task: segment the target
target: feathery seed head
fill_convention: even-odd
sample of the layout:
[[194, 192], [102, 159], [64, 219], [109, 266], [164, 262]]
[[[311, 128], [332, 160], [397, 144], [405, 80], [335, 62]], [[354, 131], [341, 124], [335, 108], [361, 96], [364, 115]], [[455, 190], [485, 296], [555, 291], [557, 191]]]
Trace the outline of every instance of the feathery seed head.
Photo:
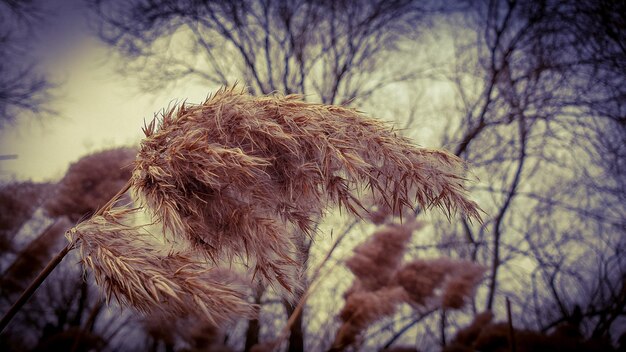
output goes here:
[[337, 350], [341, 350], [355, 342], [360, 334], [370, 325], [381, 318], [392, 315], [395, 311], [398, 304], [406, 300], [406, 292], [400, 287], [385, 287], [376, 291], [361, 291], [355, 292], [346, 298], [346, 303], [339, 316], [343, 322], [337, 333], [332, 347]]
[[354, 255], [346, 261], [346, 265], [357, 278], [362, 290], [372, 291], [388, 285], [400, 265], [402, 261], [406, 245], [410, 239], [413, 231], [422, 226], [419, 222], [415, 222], [400, 224], [390, 224], [380, 228], [364, 243], [358, 246], [354, 250]]
[[343, 323], [337, 332], [332, 350], [342, 350], [356, 342], [358, 337], [369, 325], [382, 318], [392, 314], [400, 303], [407, 303], [424, 306], [431, 302], [445, 309], [461, 309], [466, 298], [471, 296], [485, 269], [481, 266], [472, 262], [442, 258], [431, 260], [414, 260], [406, 264], [402, 264], [404, 250], [414, 230], [419, 228], [423, 225], [415, 220], [401, 224], [391, 224], [380, 228], [364, 243], [356, 247], [354, 256], [347, 260], [346, 265], [356, 276], [352, 286], [344, 293], [345, 304], [339, 316]]
[[[419, 305], [423, 305], [430, 300], [435, 298], [439, 299], [442, 307], [448, 309], [461, 309], [465, 303], [466, 298], [471, 297], [476, 286], [482, 278], [485, 268], [473, 262], [442, 257], [428, 260], [418, 259], [404, 265], [397, 273], [395, 279], [407, 292], [412, 303]], [[440, 292], [436, 293], [439, 288]]]
[[238, 256], [253, 263], [257, 271], [271, 284], [293, 292], [297, 286], [296, 271], [288, 269], [298, 266], [294, 258], [295, 248], [286, 228], [296, 227], [306, 234], [313, 232], [314, 219], [323, 214], [328, 207], [337, 206], [357, 215], [363, 207], [359, 198], [359, 190], [368, 189], [377, 203], [385, 204], [396, 213], [407, 207], [440, 207], [449, 214], [458, 209], [468, 217], [479, 219], [478, 206], [467, 198], [464, 186], [465, 167], [460, 159], [443, 151], [418, 148], [407, 139], [396, 135], [388, 125], [347, 108], [307, 103], [298, 96], [277, 96], [254, 97], [232, 86], [220, 90], [203, 104], [195, 106], [183, 105], [164, 114], [158, 126], [153, 120], [144, 130], [146, 135], [135, 163], [132, 180], [133, 192], [147, 204], [159, 221], [176, 236], [183, 236], [214, 260]]
[[132, 307], [144, 313], [157, 313], [174, 316], [178, 315], [199, 314], [212, 324], [243, 316], [252, 317], [255, 313], [256, 308], [245, 300], [246, 287], [224, 274], [223, 269], [216, 271], [209, 268], [191, 252], [163, 253], [149, 239], [149, 235], [142, 232], [140, 227], [133, 227], [129, 222], [137, 209], [118, 208], [84, 222], [69, 231], [66, 235], [71, 242], [77, 242], [80, 250], [83, 263], [86, 267], [92, 270], [97, 284], [104, 289], [107, 300], [114, 298], [123, 306]]

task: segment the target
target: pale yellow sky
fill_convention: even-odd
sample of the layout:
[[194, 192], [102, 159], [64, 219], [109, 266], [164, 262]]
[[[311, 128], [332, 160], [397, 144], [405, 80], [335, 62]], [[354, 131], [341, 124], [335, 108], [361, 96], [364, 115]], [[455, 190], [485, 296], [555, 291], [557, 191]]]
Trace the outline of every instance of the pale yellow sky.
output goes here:
[[27, 116], [17, 119], [17, 124], [7, 126], [0, 131], [0, 155], [17, 154], [17, 159], [0, 161], [0, 182], [15, 179], [31, 179], [35, 181], [57, 180], [62, 177], [70, 163], [91, 152], [111, 147], [136, 143], [142, 138], [141, 128], [145, 119], [149, 121], [155, 113], [178, 99], [186, 99], [190, 102], [201, 102], [214, 87], [202, 87], [197, 84], [184, 86], [184, 96], [176, 96], [171, 91], [181, 91], [180, 86], [167, 92], [147, 93], [140, 94], [130, 81], [115, 72], [115, 59], [107, 56], [104, 47], [94, 42], [89, 42], [76, 49], [70, 57], [64, 57], [62, 63], [57, 63], [57, 72], [63, 72], [64, 83], [55, 91], [58, 97], [52, 103], [59, 115], [37, 119]]
[[[112, 55], [112, 51], [94, 38], [86, 36], [81, 44], [74, 45], [71, 51], [65, 52], [49, 64], [49, 70], [63, 83], [53, 92], [56, 98], [50, 103], [59, 114], [38, 119], [27, 116], [17, 118], [17, 124], [5, 126], [0, 132], [0, 155], [18, 155], [17, 159], [0, 160], [0, 182], [15, 180], [56, 181], [62, 177], [70, 164], [89, 153], [117, 146], [137, 144], [143, 136], [141, 129], [145, 120], [151, 120], [154, 114], [175, 103], [184, 100], [190, 103], [200, 103], [219, 86], [202, 85], [197, 82], [178, 82], [176, 86], [156, 92], [140, 92], [134, 79], [120, 75], [116, 70], [120, 60]], [[447, 86], [431, 80], [427, 86], [414, 90], [415, 86], [405, 86], [391, 87], [370, 100], [364, 107], [366, 114], [400, 122], [396, 125], [401, 128], [409, 127], [408, 134], [423, 146], [433, 146], [440, 139], [435, 134], [444, 130], [441, 107], [448, 105], [451, 93]], [[419, 128], [401, 123], [411, 106], [419, 106]], [[389, 96], [393, 96], [394, 104], [389, 104]]]

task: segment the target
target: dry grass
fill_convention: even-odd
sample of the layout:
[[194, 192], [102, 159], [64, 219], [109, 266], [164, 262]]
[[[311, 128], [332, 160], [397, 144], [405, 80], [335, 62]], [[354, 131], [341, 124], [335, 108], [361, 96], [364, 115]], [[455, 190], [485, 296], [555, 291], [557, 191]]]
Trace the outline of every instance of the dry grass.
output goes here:
[[[566, 321], [557, 327], [552, 332], [548, 333], [523, 329], [514, 329], [514, 336], [515, 350], [520, 352], [551, 351], [578, 352], [616, 351], [612, 345], [610, 339], [596, 338], [584, 339], [579, 326]], [[484, 312], [476, 315], [473, 322], [466, 327], [460, 329], [454, 339], [442, 351], [447, 352], [472, 352], [477, 351], [494, 352], [511, 350], [510, 335], [511, 331], [507, 322], [495, 322], [492, 312]]]
[[380, 228], [365, 242], [355, 248], [353, 257], [347, 260], [346, 265], [355, 276], [353, 284], [344, 295], [345, 304], [339, 315], [342, 324], [336, 334], [330, 351], [341, 351], [354, 344], [358, 344], [359, 336], [373, 323], [394, 313], [399, 304], [408, 303], [416, 307], [433, 307], [445, 309], [459, 309], [463, 307], [467, 298], [472, 296], [475, 288], [484, 273], [484, 267], [472, 262], [442, 258], [427, 260], [415, 260], [402, 264], [404, 251], [414, 231], [421, 227], [420, 223], [412, 221], [401, 224], [389, 224]]
[[[468, 199], [463, 185], [466, 172], [463, 161], [447, 152], [418, 148], [382, 122], [366, 117], [352, 109], [303, 102], [298, 96], [275, 96], [255, 97], [233, 87], [220, 90], [203, 104], [170, 110], [144, 128], [145, 138], [135, 161], [131, 179], [127, 184], [162, 233], [189, 249], [166, 252], [157, 248], [142, 228], [131, 225], [140, 209], [112, 208], [117, 196], [87, 221], [68, 232], [68, 238], [80, 247], [85, 265], [93, 271], [98, 284], [104, 288], [107, 298], [113, 297], [122, 304], [150, 314], [184, 315], [201, 313], [212, 324], [237, 316], [253, 316], [257, 309], [243, 299], [249, 289], [219, 268], [220, 264], [241, 261], [287, 298], [298, 296], [300, 268], [296, 255], [295, 236], [313, 235], [314, 221], [336, 206], [358, 216], [369, 214], [362, 203], [366, 199], [387, 214], [401, 214], [414, 206], [442, 208], [449, 217], [457, 210], [469, 218], [480, 220], [478, 206]], [[356, 290], [354, 297], [369, 302], [386, 302], [378, 312], [362, 312], [346, 319], [367, 324], [392, 310], [397, 300], [408, 300], [392, 293], [402, 292], [401, 286], [391, 287], [375, 278], [362, 276], [366, 289]], [[401, 252], [412, 230], [404, 226], [381, 232], [380, 239], [400, 242], [383, 248]], [[395, 272], [400, 260], [393, 259], [381, 267], [390, 275]], [[362, 247], [364, 257], [377, 254], [375, 261], [385, 258], [385, 253]], [[365, 265], [355, 258], [352, 262], [356, 274]], [[388, 300], [388, 293], [398, 299]]]
[[54, 252], [59, 250], [64, 244], [61, 242], [63, 234], [72, 224], [65, 218], [61, 218], [51, 224], [39, 235], [21, 250], [15, 259], [2, 273], [0, 277], [0, 292], [6, 297], [22, 291], [26, 288], [28, 281], [33, 279], [36, 275], [45, 265], [50, 259]]
[[422, 224], [415, 222], [401, 224], [390, 224], [382, 227], [375, 231], [373, 235], [364, 243], [358, 246], [354, 250], [354, 255], [346, 261], [346, 265], [358, 279], [359, 290], [373, 291], [389, 285], [402, 261], [406, 245], [410, 239], [413, 231], [421, 227]]
[[296, 227], [306, 234], [312, 234], [313, 219], [324, 214], [329, 207], [337, 206], [354, 214], [362, 213], [361, 191], [367, 190], [377, 203], [382, 203], [398, 214], [405, 206], [439, 207], [449, 215], [458, 210], [470, 218], [479, 219], [478, 206], [467, 198], [463, 185], [465, 172], [464, 162], [445, 151], [418, 148], [407, 139], [399, 136], [386, 124], [347, 108], [307, 103], [298, 96], [276, 96], [255, 97], [233, 87], [220, 90], [203, 104], [194, 106], [183, 105], [164, 114], [158, 124], [155, 120], [147, 127], [132, 177], [132, 186], [135, 193], [154, 213], [163, 226], [175, 236], [183, 236], [214, 261], [236, 257], [244, 259], [274, 287], [281, 286], [291, 294], [298, 289], [297, 264], [294, 258], [295, 247], [290, 237]]
[[138, 150], [131, 148], [116, 148], [87, 155], [71, 165], [63, 178], [56, 187], [54, 196], [44, 206], [49, 215], [55, 217], [66, 216], [73, 222], [77, 222], [92, 215], [119, 191], [131, 176], [131, 166]]
[[366, 241], [354, 249], [354, 255], [346, 261], [346, 265], [355, 276], [354, 282], [344, 295], [345, 304], [340, 313], [339, 317], [342, 323], [335, 336], [331, 351], [341, 351], [357, 342], [359, 336], [368, 326], [381, 319], [394, 313], [398, 305], [408, 300], [407, 292], [395, 283], [395, 275], [401, 265], [406, 246], [411, 238], [413, 231], [421, 226], [418, 222], [406, 222], [402, 224], [390, 224], [381, 227]]
[[337, 332], [332, 348], [338, 351], [342, 350], [356, 342], [358, 337], [368, 326], [377, 321], [394, 313], [398, 305], [407, 300], [406, 293], [402, 287], [394, 286], [390, 286], [381, 288], [375, 291], [353, 291], [346, 299], [346, 303], [339, 315], [343, 323]]
[[0, 253], [11, 250], [12, 242], [14, 237], [25, 222], [29, 220], [33, 213], [49, 195], [51, 192], [52, 185], [48, 183], [19, 182], [21, 183], [9, 183], [0, 186]]
[[191, 252], [163, 253], [140, 228], [128, 225], [136, 209], [117, 208], [80, 224], [67, 233], [68, 240], [78, 243], [84, 265], [92, 270], [97, 284], [104, 289], [107, 300], [113, 297], [124, 306], [133, 307], [144, 313], [159, 313], [172, 316], [199, 315], [214, 324], [238, 317], [253, 317], [257, 309], [243, 298], [248, 289], [224, 269], [210, 269]]
[[430, 300], [436, 299], [441, 307], [445, 309], [458, 309], [462, 308], [467, 298], [473, 296], [474, 289], [482, 278], [485, 268], [473, 262], [442, 257], [434, 259], [418, 259], [405, 264], [396, 274], [396, 282], [405, 289], [409, 295], [411, 303], [424, 306]]

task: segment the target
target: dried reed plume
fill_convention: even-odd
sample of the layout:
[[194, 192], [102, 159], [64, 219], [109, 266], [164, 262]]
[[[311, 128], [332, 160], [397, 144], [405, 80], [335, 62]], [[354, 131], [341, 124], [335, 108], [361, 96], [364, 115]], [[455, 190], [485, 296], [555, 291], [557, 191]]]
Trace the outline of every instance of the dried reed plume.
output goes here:
[[14, 236], [24, 223], [29, 220], [36, 209], [50, 193], [51, 184], [46, 183], [20, 182], [18, 183], [11, 183], [0, 186], [0, 253], [10, 249], [12, 242]]
[[[98, 283], [103, 286], [108, 298], [114, 297], [122, 304], [150, 313], [187, 314], [201, 309], [207, 320], [214, 322], [235, 315], [250, 316], [255, 310], [242, 297], [244, 291], [214, 275], [215, 271], [207, 268], [206, 258], [216, 264], [240, 259], [276, 289], [284, 288], [288, 296], [295, 297], [299, 287], [300, 263], [294, 259], [297, 248], [293, 236], [312, 235], [314, 222], [334, 205], [358, 216], [367, 213], [360, 199], [364, 196], [396, 215], [414, 207], [439, 207], [449, 216], [458, 210], [470, 219], [480, 219], [478, 205], [467, 198], [464, 185], [466, 171], [463, 161], [447, 152], [419, 148], [384, 124], [348, 108], [307, 103], [298, 96], [276, 96], [254, 97], [233, 87], [220, 90], [201, 105], [180, 107], [164, 113], [158, 125], [156, 119], [144, 128], [145, 137], [135, 161], [131, 179], [127, 185], [165, 233], [193, 246], [193, 251], [166, 255], [153, 248], [139, 229], [128, 225], [128, 219], [135, 210], [110, 208], [125, 188], [90, 219], [68, 232], [71, 244], [57, 255], [40, 277], [44, 278], [74, 245], [79, 245], [86, 266], [92, 269]], [[80, 208], [69, 212], [77, 216], [94, 210], [103, 203], [99, 198], [83, 203], [81, 198], [76, 201]], [[365, 285], [372, 288], [385, 283], [364, 278]], [[25, 300], [21, 297], [8, 314], [8, 320]], [[382, 295], [399, 290], [385, 286], [378, 290]], [[39, 284], [35, 281], [22, 297], [28, 297]], [[51, 212], [59, 207], [65, 212], [66, 202], [50, 206]], [[66, 192], [82, 197], [84, 193], [71, 188]], [[107, 166], [107, 171], [119, 169], [119, 164]], [[99, 180], [89, 176], [87, 183]], [[371, 302], [381, 298], [367, 296]], [[68, 179], [70, 185], [82, 184]], [[390, 267], [398, 263], [391, 259]]]
[[3, 295], [8, 296], [20, 292], [25, 289], [28, 282], [43, 268], [55, 251], [58, 251], [63, 245], [60, 240], [63, 238], [63, 234], [72, 224], [64, 217], [50, 225], [38, 236], [22, 249], [14, 260], [2, 273], [0, 280], [0, 291]]
[[214, 261], [239, 257], [247, 261], [274, 287], [281, 286], [293, 293], [297, 286], [294, 255], [295, 248], [289, 234], [296, 228], [309, 235], [312, 231], [313, 221], [331, 206], [338, 206], [356, 215], [362, 208], [358, 193], [368, 189], [377, 203], [385, 203], [394, 213], [417, 204], [423, 207], [440, 207], [449, 215], [458, 209], [469, 218], [479, 219], [478, 206], [467, 198], [463, 184], [465, 172], [464, 163], [458, 158], [446, 152], [419, 148], [384, 124], [348, 108], [306, 103], [298, 95], [254, 97], [233, 87], [220, 90], [201, 105], [193, 106], [182, 105], [163, 114], [159, 124], [153, 121], [144, 130], [146, 137], [142, 142], [133, 173], [132, 184], [134, 192], [154, 213], [163, 226], [175, 236], [184, 236]]
[[380, 228], [364, 243], [358, 246], [354, 250], [354, 255], [346, 261], [346, 265], [352, 272], [356, 278], [361, 290], [373, 291], [389, 285], [389, 284], [402, 261], [406, 244], [410, 239], [413, 231], [421, 227], [421, 224], [416, 222], [401, 224], [390, 224]]
[[339, 315], [343, 323], [338, 330], [332, 346], [331, 351], [340, 351], [355, 343], [359, 334], [365, 330], [368, 326], [377, 321], [394, 313], [398, 305], [407, 300], [406, 293], [401, 287], [395, 286], [390, 287], [384, 287], [375, 291], [355, 291], [346, 297], [346, 303]]
[[[550, 351], [579, 352], [601, 352], [617, 351], [611, 344], [610, 339], [594, 337], [586, 340], [580, 332], [579, 327], [575, 326], [566, 327], [567, 333], [563, 334], [559, 328], [548, 334], [542, 332], [523, 329], [514, 329], [515, 350], [521, 352]], [[443, 349], [444, 352], [470, 352], [477, 351], [492, 352], [511, 351], [510, 336], [511, 330], [507, 322], [494, 322], [492, 312], [483, 312], [475, 316], [473, 322], [468, 326], [459, 330], [450, 344]]]
[[473, 262], [462, 260], [454, 260], [450, 258], [439, 258], [427, 260], [417, 259], [403, 266], [396, 274], [396, 280], [407, 292], [413, 304], [424, 305], [431, 299], [439, 299], [441, 307], [445, 309], [461, 309], [467, 297], [473, 296], [473, 290], [482, 278], [485, 268]]
[[44, 205], [47, 211], [51, 216], [68, 216], [72, 222], [76, 222], [93, 214], [121, 189], [131, 176], [132, 164], [137, 152], [134, 148], [115, 148], [86, 156], [71, 165], [66, 174], [57, 186], [54, 197]]
[[114, 297], [121, 305], [132, 307], [146, 313], [159, 313], [172, 316], [187, 315], [200, 315], [213, 324], [238, 317], [253, 317], [256, 309], [243, 298], [247, 289], [224, 273], [224, 269], [214, 270], [208, 268], [191, 254], [186, 252], [164, 254], [158, 250], [154, 243], [150, 243], [148, 235], [141, 232], [139, 228], [130, 226], [128, 223], [136, 209], [119, 208], [94, 217], [80, 224], [67, 233], [68, 240], [78, 243], [84, 265], [92, 270], [96, 281], [104, 289], [107, 301]]
[[395, 274], [401, 264], [406, 245], [410, 239], [413, 231], [421, 227], [420, 223], [412, 221], [402, 224], [390, 224], [381, 227], [365, 242], [354, 249], [354, 255], [346, 261], [346, 266], [356, 275], [352, 286], [344, 295], [346, 302], [339, 315], [343, 323], [337, 332], [332, 346], [331, 351], [340, 351], [355, 343], [359, 335], [370, 325], [376, 321], [395, 312], [397, 305], [408, 300], [407, 292], [393, 282]]
[[337, 332], [330, 351], [340, 351], [355, 343], [362, 332], [370, 325], [376, 321], [394, 313], [397, 306], [402, 303], [423, 306], [431, 303], [444, 309], [461, 309], [466, 298], [472, 296], [475, 287], [484, 273], [484, 267], [471, 262], [446, 258], [431, 260], [416, 260], [402, 265], [402, 257], [413, 232], [422, 226], [418, 222], [410, 221], [403, 224], [389, 224], [380, 228], [364, 243], [356, 247], [354, 256], [347, 261], [346, 265], [356, 275], [353, 284], [344, 295], [346, 302], [338, 317], [343, 323]]

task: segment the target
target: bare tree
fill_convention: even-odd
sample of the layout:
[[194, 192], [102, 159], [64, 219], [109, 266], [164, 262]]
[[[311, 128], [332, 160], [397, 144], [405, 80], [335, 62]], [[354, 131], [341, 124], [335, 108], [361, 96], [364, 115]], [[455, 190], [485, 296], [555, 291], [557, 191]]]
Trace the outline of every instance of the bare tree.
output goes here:
[[50, 90], [53, 86], [39, 67], [38, 62], [30, 53], [35, 30], [44, 20], [44, 12], [37, 0], [24, 1], [2, 0], [0, 4], [0, 127], [7, 122], [13, 121], [20, 112], [40, 113], [50, 111], [44, 104], [50, 100]]
[[[453, 229], [442, 222], [437, 228], [441, 242], [422, 251], [437, 249], [489, 265], [490, 273], [486, 286], [477, 297], [475, 308], [504, 312], [504, 296], [512, 297], [517, 318], [530, 328], [553, 329], [558, 323], [571, 320], [577, 310], [582, 312], [581, 329], [589, 337], [606, 338], [623, 326], [624, 308], [622, 304], [623, 270], [621, 237], [625, 234], [623, 168], [626, 137], [624, 130], [625, 105], [624, 84], [624, 5], [614, 1], [579, 1], [574, 4], [560, 1], [482, 1], [473, 3], [470, 11], [449, 15], [449, 26], [455, 46], [453, 55], [439, 63], [443, 68], [438, 79], [444, 78], [454, 90], [454, 108], [459, 118], [450, 119], [444, 145], [470, 161], [481, 182], [475, 189], [488, 216], [482, 227], [466, 223]], [[454, 320], [447, 317], [448, 324], [459, 326]]]
[[391, 53], [395, 52], [402, 38], [413, 36], [428, 16], [441, 10], [431, 3], [402, 0], [386, 1], [276, 1], [272, 0], [232, 2], [155, 0], [146, 2], [91, 2], [102, 20], [98, 28], [101, 38], [119, 48], [144, 70], [147, 86], [154, 88], [183, 79], [193, 77], [212, 84], [227, 85], [241, 79], [257, 93], [298, 93], [325, 103], [339, 103], [365, 97], [386, 84], [410, 78], [413, 73], [402, 68], [387, 65]]

